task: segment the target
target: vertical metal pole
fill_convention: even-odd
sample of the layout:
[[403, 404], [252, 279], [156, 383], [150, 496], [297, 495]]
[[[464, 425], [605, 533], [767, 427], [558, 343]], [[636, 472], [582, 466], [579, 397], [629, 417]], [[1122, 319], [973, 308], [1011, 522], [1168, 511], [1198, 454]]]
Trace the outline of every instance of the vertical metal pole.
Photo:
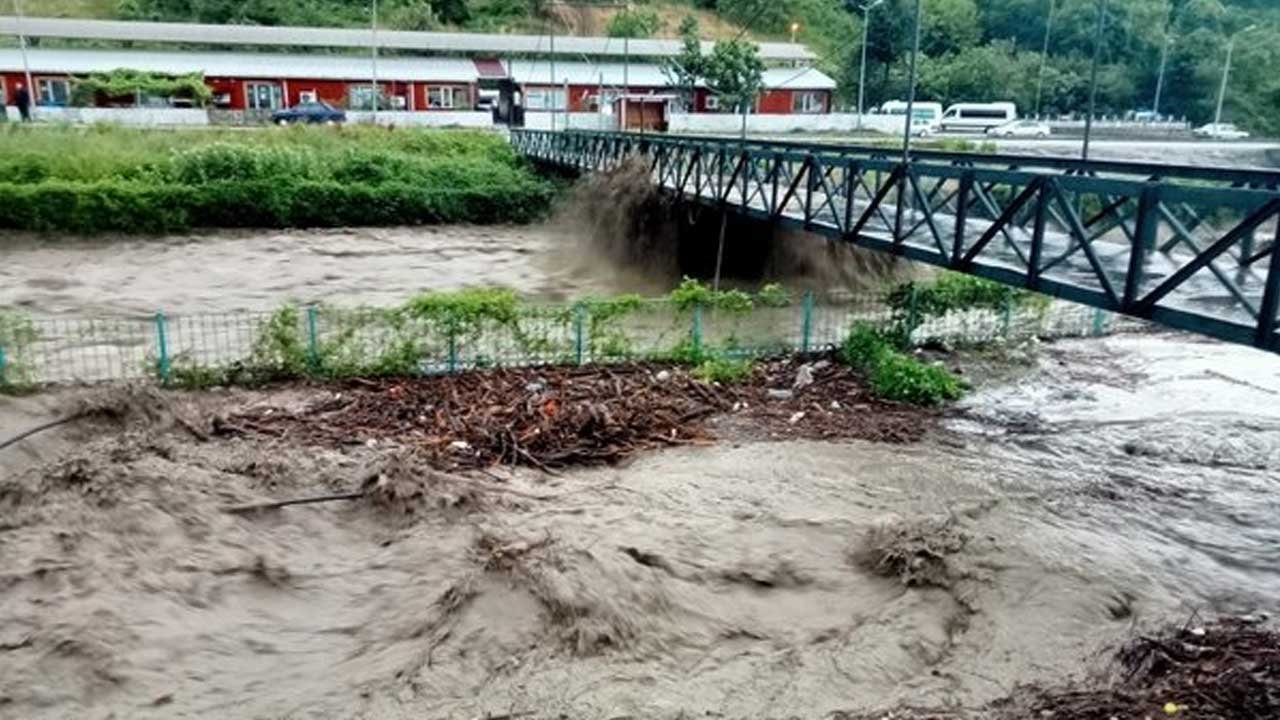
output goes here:
[[318, 313], [316, 307], [312, 305], [307, 307], [306, 315], [308, 332], [308, 354], [312, 371], [319, 371], [320, 361], [318, 347]]
[[3, 345], [0, 345], [0, 388], [4, 387], [7, 383], [6, 376], [7, 358], [5, 349]]
[[455, 332], [451, 331], [448, 337], [448, 356], [447, 360], [448, 366], [448, 372], [451, 374], [456, 372], [458, 368], [457, 340]]
[[371, 0], [371, 62], [373, 89], [372, 121], [375, 126], [378, 121], [378, 111], [380, 92], [378, 81], [378, 69], [377, 65], [378, 59], [377, 10], [377, 0]]
[[721, 202], [721, 221], [719, 231], [718, 243], [715, 268], [713, 282], [713, 290], [718, 291], [720, 283], [727, 219], [727, 203]]
[[1214, 126], [1220, 125], [1226, 90], [1228, 82], [1236, 37], [1234, 34], [1229, 41], [1227, 51], [1226, 59], [1224, 67], [1217, 100], [1214, 121]]
[[702, 323], [702, 308], [701, 304], [696, 304], [693, 309], [693, 315], [691, 333], [693, 356], [696, 359], [701, 357], [702, 349], [703, 330]]
[[584, 364], [585, 358], [585, 323], [586, 309], [582, 303], [578, 303], [575, 307], [575, 348], [576, 364], [580, 365]]
[[555, 25], [553, 16], [550, 23], [550, 57], [549, 66], [550, 78], [551, 122], [551, 131], [556, 132], [557, 112], [557, 106], [555, 98], [556, 90], [558, 85], [556, 76], [555, 47]]
[[895, 216], [894, 239], [895, 243], [905, 242], [905, 238], [902, 236], [904, 206], [907, 199], [907, 189], [910, 182], [910, 147], [914, 114], [914, 106], [917, 80], [916, 69], [921, 37], [921, 26], [922, 0], [915, 0], [914, 19], [914, 39], [909, 61], [908, 96], [904, 126], [902, 156], [902, 172], [899, 179], [898, 198]]
[[171, 371], [171, 364], [168, 351], [166, 318], [163, 311], [159, 311], [154, 315], [154, 320], [157, 337], [157, 369], [163, 383], [167, 385], [170, 381]]
[[624, 58], [623, 71], [623, 97], [620, 110], [619, 119], [620, 130], [624, 131], [628, 130], [626, 120], [629, 90], [629, 37], [623, 37]]
[[1096, 102], [1097, 79], [1098, 67], [1101, 49], [1104, 39], [1105, 20], [1108, 4], [1107, 0], [1099, 0], [1099, 7], [1090, 75], [1090, 93], [1082, 151], [1082, 159], [1088, 161], [1093, 117], [1095, 112]]
[[1169, 49], [1172, 42], [1172, 37], [1168, 36], [1166, 28], [1166, 35], [1164, 44], [1162, 50], [1157, 82], [1153, 103], [1153, 121], [1159, 121], [1159, 109], [1167, 63]]
[[863, 7], [863, 28], [861, 52], [861, 56], [858, 91], [858, 112], [857, 129], [862, 130], [862, 116], [864, 112], [864, 101], [865, 79], [868, 33], [870, 12], [874, 7], [869, 5]]
[[802, 320], [802, 329], [801, 352], [808, 353], [811, 347], [812, 329], [812, 318], [814, 307], [815, 297], [812, 290], [809, 290], [804, 293], [802, 304], [803, 311]]
[[1049, 7], [1043, 44], [1041, 61], [1038, 75], [1035, 108], [1036, 117], [1039, 119], [1041, 110], [1041, 103], [1044, 75], [1047, 63], [1047, 56], [1050, 42], [1053, 23], [1055, 7], [1055, 0], [1049, 0]]
[[[15, 13], [19, 24], [19, 31], [18, 36], [28, 97], [28, 113], [34, 120], [38, 103], [37, 89], [34, 85], [27, 52], [27, 46], [25, 34], [21, 32], [21, 25], [24, 20], [24, 13], [21, 0], [14, 0]], [[4, 108], [0, 108], [1, 113]]]

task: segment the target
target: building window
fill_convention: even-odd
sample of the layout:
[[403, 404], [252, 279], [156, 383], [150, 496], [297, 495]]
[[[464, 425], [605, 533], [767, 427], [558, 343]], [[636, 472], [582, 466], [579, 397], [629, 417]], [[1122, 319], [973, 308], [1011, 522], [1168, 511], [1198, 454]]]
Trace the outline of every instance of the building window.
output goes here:
[[566, 106], [566, 95], [564, 89], [554, 88], [528, 88], [526, 92], [526, 108], [533, 110], [563, 110]]
[[313, 90], [304, 90], [299, 92], [299, 99], [300, 103], [315, 103], [318, 99], [317, 91]]
[[246, 95], [246, 107], [250, 110], [263, 110], [267, 111], [280, 109], [282, 105], [282, 95], [280, 85], [273, 83], [247, 83], [245, 87]]
[[797, 113], [821, 113], [825, 111], [823, 93], [815, 91], [797, 91], [792, 93], [792, 112]]
[[378, 98], [377, 108], [382, 109], [388, 109], [390, 105], [384, 92], [378, 87], [367, 85], [351, 85], [348, 90], [348, 108], [355, 110], [374, 110], [374, 104], [375, 90]]
[[65, 107], [68, 103], [69, 95], [69, 82], [64, 79], [39, 79], [37, 83], [38, 96], [37, 103], [43, 106]]
[[707, 95], [705, 99], [705, 109], [714, 111], [720, 109], [719, 98], [715, 95]]
[[445, 86], [427, 87], [427, 104], [429, 109], [447, 109], [464, 108], [469, 105], [467, 92], [465, 88]]

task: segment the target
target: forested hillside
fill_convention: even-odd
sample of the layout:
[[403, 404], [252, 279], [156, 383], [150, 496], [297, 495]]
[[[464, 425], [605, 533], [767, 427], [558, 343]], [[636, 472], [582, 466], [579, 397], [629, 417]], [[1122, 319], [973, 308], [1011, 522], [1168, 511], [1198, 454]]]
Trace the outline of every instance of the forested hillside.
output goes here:
[[[1110, 0], [1104, 28], [1098, 99], [1099, 111], [1113, 114], [1152, 108], [1162, 51], [1168, 40], [1167, 70], [1160, 106], [1161, 112], [1202, 122], [1212, 118], [1229, 36], [1253, 25], [1258, 27], [1238, 37], [1224, 117], [1262, 132], [1280, 133], [1280, 0]], [[919, 96], [940, 102], [1014, 100], [1025, 113], [1080, 113], [1086, 108], [1090, 59], [1097, 34], [1099, 0], [925, 0]], [[682, 13], [695, 13], [706, 36], [722, 37], [742, 29], [755, 39], [787, 38], [792, 23], [799, 23], [799, 38], [820, 54], [822, 67], [839, 79], [843, 99], [856, 98], [862, 28], [861, 6], [872, 0], [637, 0], [625, 11], [608, 0], [566, 3], [549, 0], [379, 0], [381, 26], [405, 29], [460, 29], [480, 31], [537, 31], [552, 22], [565, 32], [626, 34], [631, 36], [674, 35]], [[108, 16], [121, 18], [236, 23], [360, 26], [369, 22], [369, 0], [42, 0], [29, 3], [55, 14]], [[885, 0], [870, 12], [867, 78], [868, 103], [905, 96], [906, 54], [910, 47], [912, 0]], [[1047, 62], [1041, 70], [1050, 7], [1054, 7]]]

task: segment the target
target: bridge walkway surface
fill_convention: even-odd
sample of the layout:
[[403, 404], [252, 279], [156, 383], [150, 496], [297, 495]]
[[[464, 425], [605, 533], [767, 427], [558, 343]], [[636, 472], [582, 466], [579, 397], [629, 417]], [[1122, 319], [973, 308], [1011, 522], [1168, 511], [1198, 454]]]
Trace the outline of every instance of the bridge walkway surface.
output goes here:
[[535, 161], [586, 172], [607, 171], [639, 156], [648, 164], [653, 183], [676, 197], [804, 229], [872, 249], [1228, 341], [1280, 352], [1280, 171], [1185, 166], [957, 152], [912, 151], [907, 160], [893, 148], [608, 132], [513, 130], [510, 137], [517, 151]]

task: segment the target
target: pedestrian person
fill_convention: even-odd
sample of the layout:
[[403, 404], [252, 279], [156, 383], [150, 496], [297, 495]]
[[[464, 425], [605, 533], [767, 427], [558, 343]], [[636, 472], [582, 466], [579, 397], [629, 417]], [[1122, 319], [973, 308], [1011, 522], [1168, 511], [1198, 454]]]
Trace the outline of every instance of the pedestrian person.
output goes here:
[[23, 122], [30, 122], [31, 118], [30, 111], [31, 101], [31, 97], [28, 90], [22, 83], [16, 84], [15, 101], [20, 117]]

